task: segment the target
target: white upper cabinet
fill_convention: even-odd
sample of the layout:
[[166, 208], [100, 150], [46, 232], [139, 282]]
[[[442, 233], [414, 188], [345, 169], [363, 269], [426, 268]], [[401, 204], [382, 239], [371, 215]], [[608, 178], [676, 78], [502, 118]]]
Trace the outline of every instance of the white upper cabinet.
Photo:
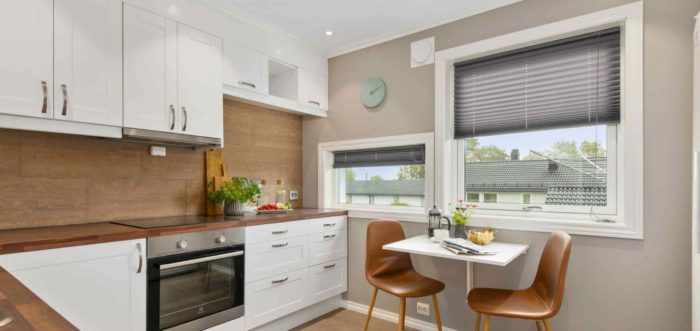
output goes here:
[[125, 4], [124, 9], [124, 126], [130, 128], [137, 128], [157, 131], [176, 132], [177, 113], [177, 23], [166, 18], [138, 8]]
[[51, 108], [52, 100], [53, 76], [52, 72], [53, 52], [53, 0], [2, 0], [0, 4], [0, 42], [2, 46], [0, 53], [0, 113], [27, 116], [51, 118], [53, 113]]
[[222, 96], [223, 92], [222, 75], [222, 39], [179, 23], [177, 27], [178, 33], [177, 53], [178, 69], [178, 111], [181, 117], [177, 127], [177, 132], [191, 135], [218, 138], [223, 138], [223, 103]]
[[327, 77], [322, 76], [303, 69], [299, 69], [297, 74], [298, 80], [298, 102], [303, 105], [311, 106], [325, 110], [328, 110], [328, 82]]
[[54, 119], [117, 126], [121, 126], [122, 122], [122, 29], [121, 20], [122, 9], [120, 1], [104, 0], [54, 0], [54, 84], [53, 88], [55, 99], [53, 110]]
[[268, 56], [264, 54], [245, 47], [231, 41], [225, 41], [224, 46], [224, 84], [233, 87], [248, 89], [265, 94], [269, 94], [269, 75]]

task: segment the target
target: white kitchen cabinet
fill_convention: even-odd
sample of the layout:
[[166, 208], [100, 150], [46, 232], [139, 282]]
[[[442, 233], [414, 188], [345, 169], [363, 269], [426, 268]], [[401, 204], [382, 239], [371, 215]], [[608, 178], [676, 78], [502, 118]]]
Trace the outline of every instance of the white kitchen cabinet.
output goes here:
[[319, 108], [324, 110], [328, 110], [328, 82], [327, 77], [299, 68], [297, 73], [298, 81], [298, 102], [303, 105]]
[[53, 58], [53, 0], [2, 0], [0, 4], [0, 40], [2, 44], [0, 55], [0, 98], [0, 113], [36, 117], [52, 118]]
[[223, 78], [224, 84], [236, 88], [240, 88], [254, 91], [265, 94], [269, 94], [269, 81], [268, 77], [269, 73], [268, 56], [261, 53], [227, 40], [224, 44], [223, 52], [224, 56], [223, 70], [224, 74]]
[[55, 119], [115, 126], [122, 126], [122, 7], [120, 1], [104, 0], [54, 0], [54, 78], [53, 91], [55, 98], [53, 113]]
[[308, 242], [307, 237], [296, 237], [294, 238], [286, 239], [249, 245], [246, 245], [245, 264], [245, 282], [251, 282], [267, 277], [301, 268], [308, 267]]
[[320, 302], [347, 291], [347, 258], [345, 257], [320, 264], [310, 267], [308, 272], [309, 282], [309, 297], [311, 302]]
[[313, 234], [309, 236], [309, 264], [313, 265], [325, 262], [347, 256], [347, 241], [346, 243], [347, 234], [346, 230], [340, 230], [336, 231], [332, 231]]
[[178, 113], [177, 109], [177, 23], [163, 17], [124, 3], [124, 127], [166, 132], [175, 132]]
[[293, 221], [291, 222], [282, 222], [262, 225], [247, 227], [245, 228], [246, 232], [246, 245], [263, 242], [268, 242], [308, 235], [308, 221]]
[[26, 286], [50, 306], [81, 330], [146, 330], [146, 246], [145, 239], [133, 240], [11, 254], [6, 255], [6, 270]]
[[223, 138], [222, 59], [222, 39], [204, 32], [179, 23], [177, 27], [178, 33], [177, 53], [178, 69], [178, 102], [181, 121], [176, 129], [180, 133], [192, 135], [219, 138]]
[[245, 309], [246, 329], [251, 329], [259, 326], [284, 316], [305, 307], [307, 300], [308, 276], [306, 267], [295, 271], [284, 273], [247, 284], [245, 290], [246, 295], [245, 304]]

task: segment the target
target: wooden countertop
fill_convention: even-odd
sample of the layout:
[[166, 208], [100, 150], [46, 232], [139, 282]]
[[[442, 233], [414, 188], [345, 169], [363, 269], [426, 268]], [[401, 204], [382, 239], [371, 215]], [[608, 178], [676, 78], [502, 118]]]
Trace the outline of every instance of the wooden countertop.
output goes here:
[[0, 267], [0, 318], [9, 317], [13, 319], [12, 323], [0, 328], [3, 331], [9, 331], [50, 330], [79, 330], [50, 307], [9, 273]]

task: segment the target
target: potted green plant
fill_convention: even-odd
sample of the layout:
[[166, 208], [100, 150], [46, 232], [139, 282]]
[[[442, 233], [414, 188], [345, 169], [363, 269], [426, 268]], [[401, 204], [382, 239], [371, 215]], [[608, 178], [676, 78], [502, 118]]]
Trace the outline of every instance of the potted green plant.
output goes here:
[[472, 215], [472, 210], [478, 206], [471, 204], [465, 204], [463, 200], [460, 199], [452, 215], [452, 223], [455, 227], [455, 231], [454, 236], [457, 238], [467, 238], [465, 227], [468, 223]]
[[[260, 195], [260, 187], [255, 183], [249, 182], [246, 178], [234, 177], [229, 181], [225, 181], [222, 185], [221, 188], [210, 193], [208, 197], [209, 201], [219, 204], [224, 203], [224, 212], [225, 216], [242, 216], [245, 209], [245, 203], [257, 199]], [[213, 187], [213, 181], [208, 184]]]

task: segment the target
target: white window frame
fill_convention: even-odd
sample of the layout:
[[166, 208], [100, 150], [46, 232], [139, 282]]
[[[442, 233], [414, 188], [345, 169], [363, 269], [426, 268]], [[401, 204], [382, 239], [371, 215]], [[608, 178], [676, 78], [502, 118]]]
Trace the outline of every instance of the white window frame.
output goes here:
[[[462, 197], [458, 189], [464, 181], [463, 170], [460, 174], [460, 142], [453, 139], [453, 101], [454, 63], [530, 46], [608, 28], [619, 26], [622, 34], [621, 53], [622, 62], [621, 75], [621, 123], [617, 127], [614, 135], [617, 141], [614, 151], [617, 155], [614, 168], [617, 172], [613, 192], [608, 191], [608, 195], [616, 195], [615, 210], [604, 215], [568, 213], [552, 213], [532, 211], [499, 211], [475, 209], [470, 225], [529, 231], [549, 232], [555, 230], [561, 230], [574, 234], [635, 239], [643, 239], [643, 5], [641, 1], [472, 43], [436, 52], [435, 57], [435, 179], [435, 199], [443, 210], [447, 210], [448, 204]], [[596, 221], [603, 218], [610, 220], [614, 223]]]
[[[383, 137], [320, 143], [318, 147], [318, 205], [322, 208], [347, 209], [350, 217], [378, 219], [383, 218], [395, 219], [405, 221], [427, 222], [426, 212], [434, 205], [434, 136], [432, 132], [426, 133]], [[341, 151], [414, 145], [425, 144], [425, 184], [424, 207], [390, 206], [344, 204], [339, 203], [336, 188], [338, 182], [337, 173], [333, 167], [333, 152]]]

